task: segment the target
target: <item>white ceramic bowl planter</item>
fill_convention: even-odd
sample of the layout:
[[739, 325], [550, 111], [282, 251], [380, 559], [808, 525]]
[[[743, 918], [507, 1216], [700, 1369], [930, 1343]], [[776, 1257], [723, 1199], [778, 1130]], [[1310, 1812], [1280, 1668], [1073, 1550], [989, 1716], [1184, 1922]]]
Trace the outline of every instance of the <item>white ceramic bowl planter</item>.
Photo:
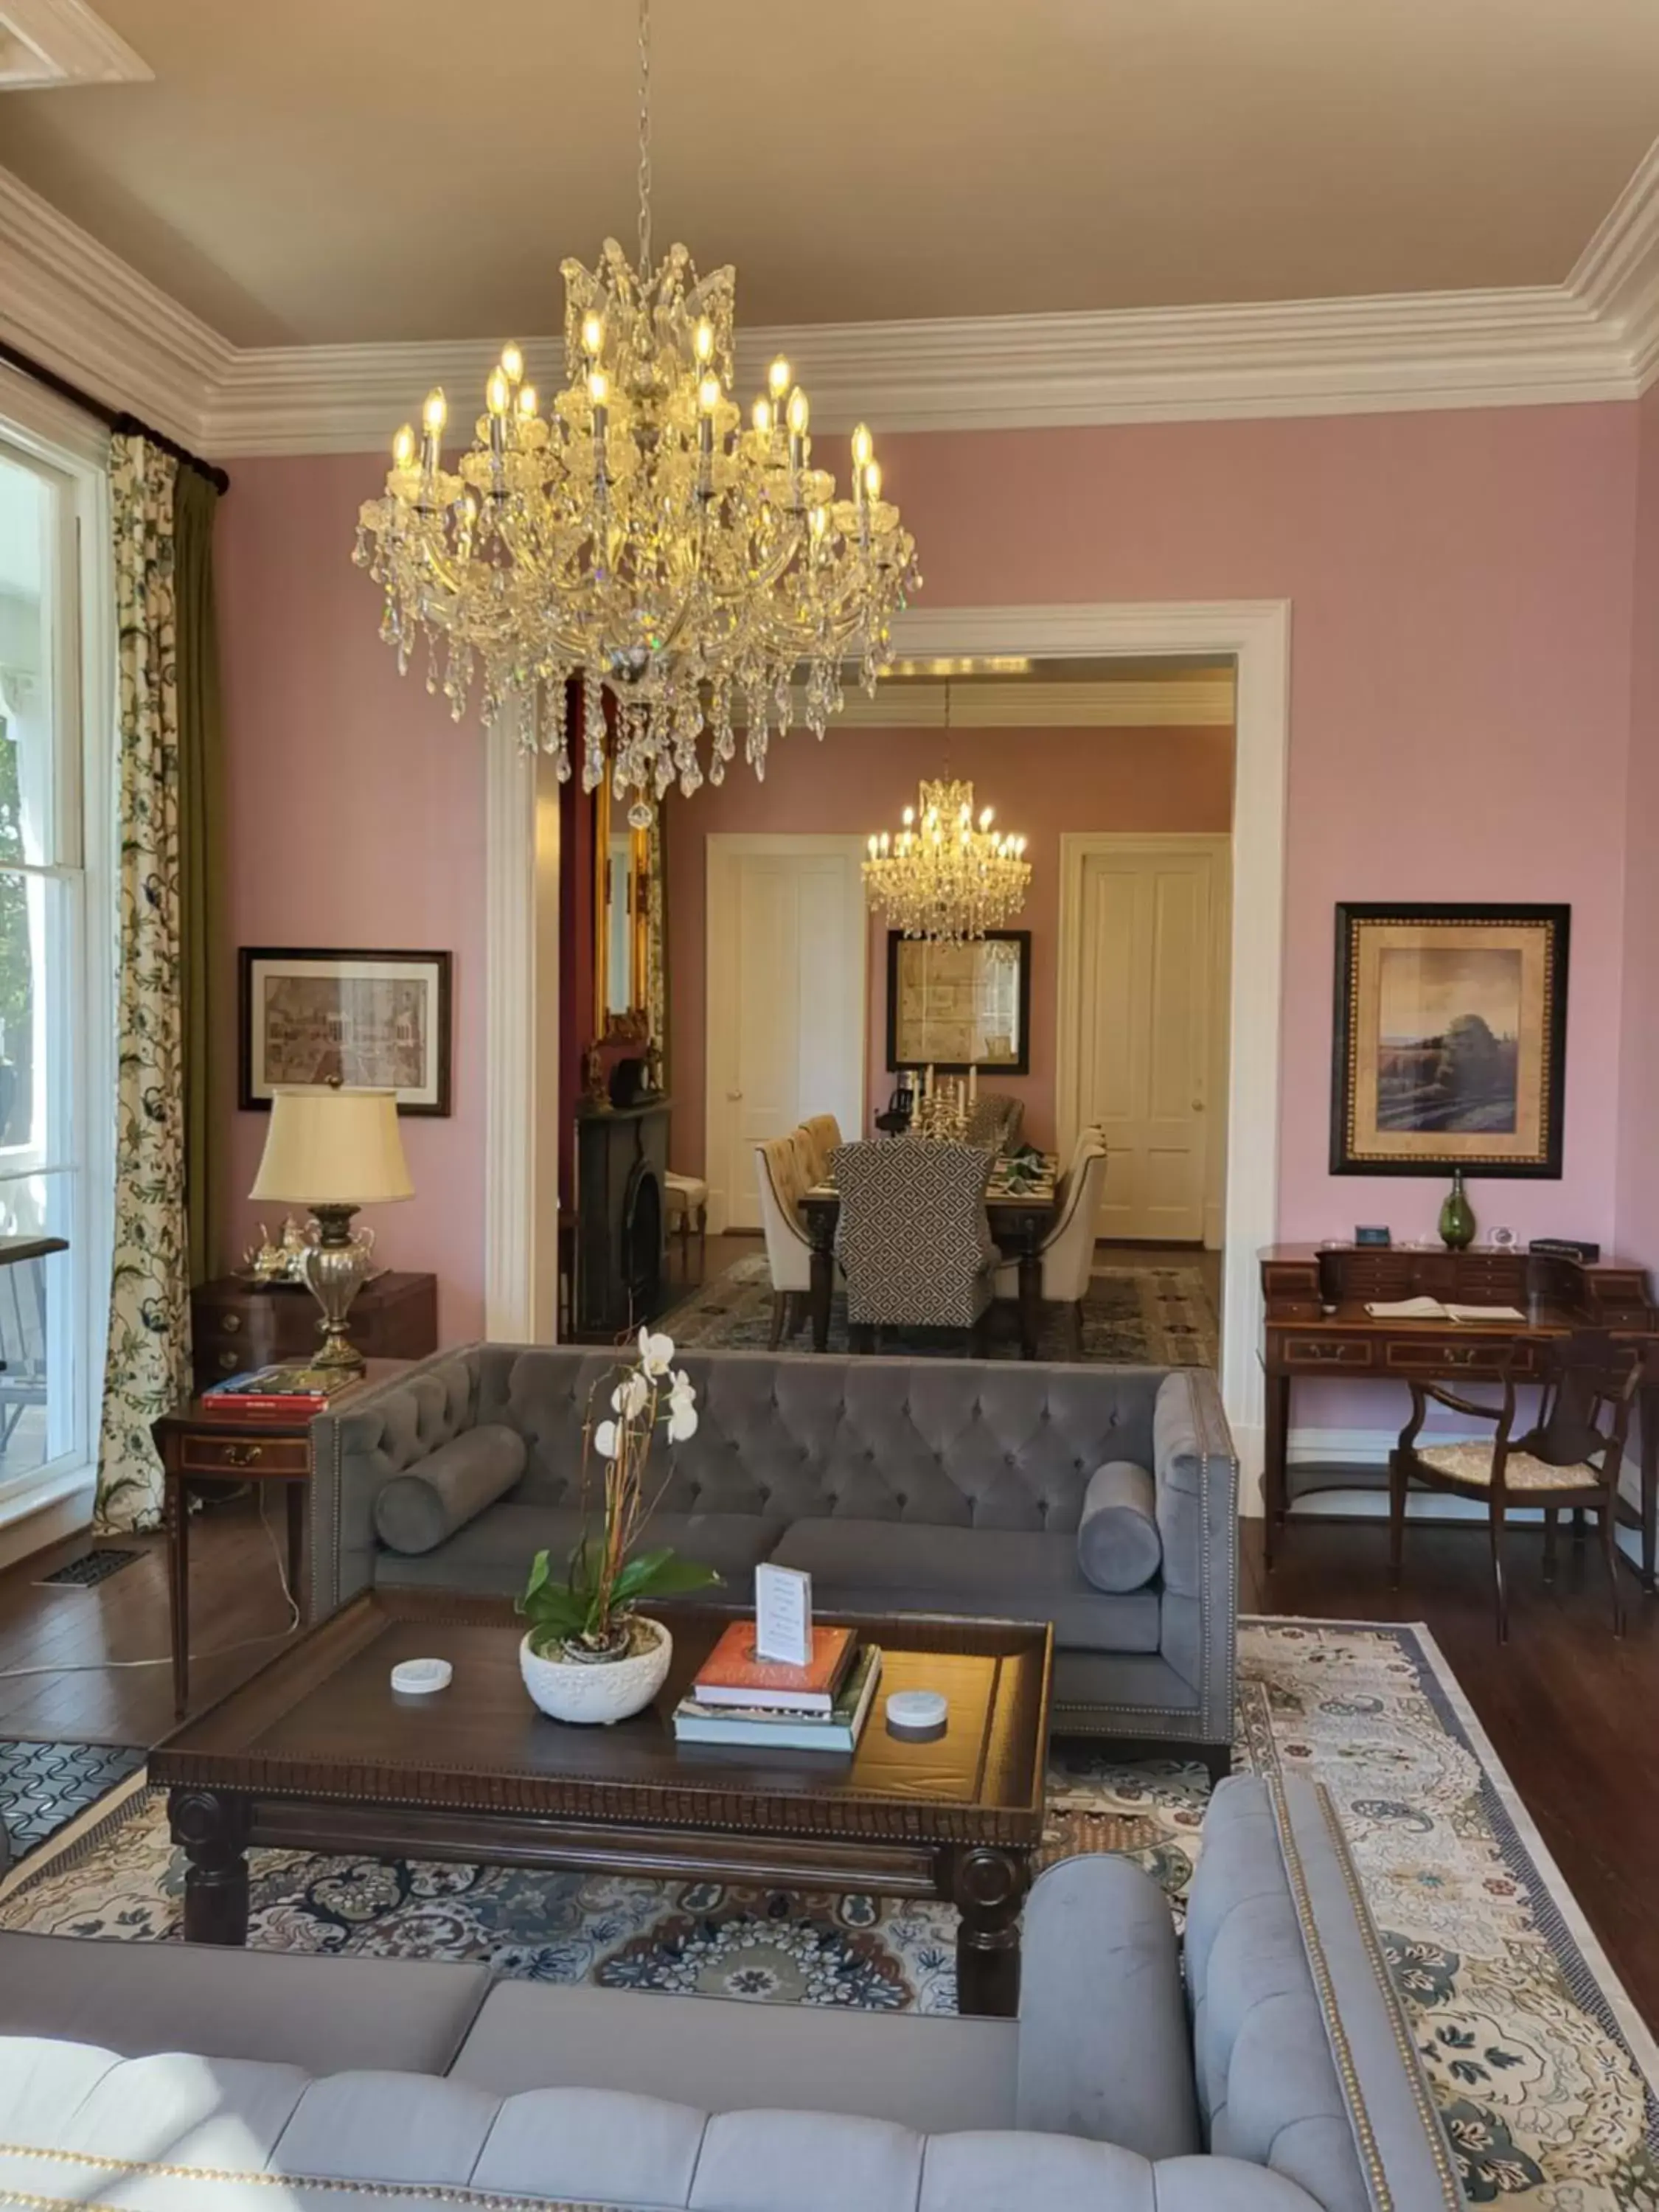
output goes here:
[[641, 1632], [641, 1647], [618, 1661], [581, 1662], [535, 1654], [527, 1633], [520, 1645], [521, 1674], [526, 1690], [535, 1705], [550, 1718], [565, 1723], [611, 1725], [635, 1715], [650, 1705], [663, 1686], [672, 1661], [672, 1644], [669, 1631], [659, 1621], [635, 1615], [635, 1626]]

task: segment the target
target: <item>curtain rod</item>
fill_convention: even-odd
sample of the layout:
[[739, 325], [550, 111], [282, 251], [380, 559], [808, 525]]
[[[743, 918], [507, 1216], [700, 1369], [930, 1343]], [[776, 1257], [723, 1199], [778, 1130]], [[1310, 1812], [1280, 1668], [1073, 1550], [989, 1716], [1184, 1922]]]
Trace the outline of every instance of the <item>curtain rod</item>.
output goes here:
[[209, 481], [222, 495], [229, 489], [230, 479], [225, 470], [212, 465], [128, 411], [116, 410], [0, 338], [0, 360], [105, 424], [113, 434], [140, 436]]

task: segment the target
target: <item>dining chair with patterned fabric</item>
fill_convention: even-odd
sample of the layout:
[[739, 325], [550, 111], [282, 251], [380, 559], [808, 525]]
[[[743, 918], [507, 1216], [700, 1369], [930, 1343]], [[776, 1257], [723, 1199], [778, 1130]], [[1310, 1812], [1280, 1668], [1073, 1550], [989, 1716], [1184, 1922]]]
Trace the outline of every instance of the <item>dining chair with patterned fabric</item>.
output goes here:
[[[1495, 1406], [1474, 1401], [1443, 1384], [1412, 1382], [1413, 1413], [1389, 1458], [1391, 1583], [1401, 1583], [1407, 1492], [1413, 1481], [1441, 1492], [1485, 1500], [1488, 1508], [1498, 1642], [1508, 1641], [1508, 1614], [1503, 1547], [1509, 1506], [1542, 1508], [1545, 1525], [1544, 1569], [1547, 1582], [1554, 1571], [1558, 1517], [1562, 1510], [1596, 1513], [1612, 1598], [1615, 1637], [1624, 1632], [1625, 1612], [1615, 1540], [1620, 1481], [1636, 1392], [1650, 1367], [1659, 1376], [1659, 1350], [1621, 1343], [1606, 1331], [1578, 1331], [1547, 1346], [1539, 1418], [1522, 1435], [1514, 1435], [1516, 1402], [1512, 1352], [1500, 1369], [1501, 1402]], [[1438, 1441], [1422, 1433], [1431, 1404], [1493, 1425], [1492, 1441]]]
[[1012, 1095], [994, 1091], [981, 1091], [969, 1115], [964, 1141], [974, 1146], [988, 1146], [995, 1154], [1011, 1152], [1017, 1144], [1023, 1121], [1024, 1101]]
[[[1097, 1222], [1108, 1162], [1107, 1147], [1098, 1129], [1090, 1126], [1079, 1133], [1071, 1160], [1056, 1182], [1054, 1220], [1041, 1245], [1042, 1301], [1070, 1307], [1075, 1354], [1081, 1358], [1084, 1330], [1083, 1303], [1088, 1291], [1095, 1254]], [[1018, 1297], [1018, 1267], [1012, 1264], [998, 1267], [994, 1285], [999, 1300]]]
[[843, 1145], [834, 1153], [831, 1163], [840, 1199], [836, 1249], [846, 1279], [849, 1333], [855, 1350], [870, 1349], [872, 1334], [884, 1327], [941, 1328], [967, 1331], [971, 1348], [979, 1322], [991, 1302], [996, 1251], [986, 1218], [985, 1196], [994, 1156], [986, 1149], [962, 1144], [909, 1138]]
[[793, 1136], [764, 1140], [755, 1146], [762, 1224], [773, 1292], [770, 1347], [775, 1350], [787, 1325], [792, 1334], [805, 1322], [811, 1281], [811, 1244], [800, 1215], [797, 1149]]
[[828, 1174], [830, 1157], [843, 1141], [838, 1121], [834, 1115], [825, 1114], [805, 1118], [800, 1125], [800, 1133], [806, 1138], [811, 1157], [811, 1183], [823, 1182]]

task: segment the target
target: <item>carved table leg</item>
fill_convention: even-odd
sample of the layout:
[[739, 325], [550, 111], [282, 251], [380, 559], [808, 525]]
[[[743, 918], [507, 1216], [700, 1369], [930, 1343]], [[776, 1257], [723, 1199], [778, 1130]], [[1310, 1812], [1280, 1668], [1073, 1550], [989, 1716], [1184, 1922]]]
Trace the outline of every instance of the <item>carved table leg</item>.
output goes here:
[[1018, 2014], [1020, 1976], [1020, 1914], [1030, 1877], [1030, 1853], [1023, 1851], [980, 1847], [945, 1853], [939, 1887], [955, 1902], [960, 1916], [957, 1953], [958, 2011], [962, 2014], [1013, 2018]]
[[835, 1265], [832, 1222], [825, 1232], [815, 1219], [810, 1267], [811, 1273], [810, 1306], [813, 1350], [817, 1352], [827, 1352], [833, 1295]]
[[187, 1854], [184, 1933], [185, 1941], [229, 1946], [243, 1946], [247, 1935], [248, 1881], [246, 1857], [251, 1810], [247, 1799], [181, 1787], [172, 1791], [169, 1799], [170, 1833]]

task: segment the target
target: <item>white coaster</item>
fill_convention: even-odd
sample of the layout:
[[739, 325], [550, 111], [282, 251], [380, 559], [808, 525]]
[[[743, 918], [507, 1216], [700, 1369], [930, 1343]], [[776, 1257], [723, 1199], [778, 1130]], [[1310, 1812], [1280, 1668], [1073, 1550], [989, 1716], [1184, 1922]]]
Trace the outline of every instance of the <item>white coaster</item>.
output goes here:
[[948, 1699], [940, 1692], [925, 1690], [894, 1692], [886, 1701], [886, 1724], [890, 1735], [915, 1741], [935, 1740], [945, 1733], [948, 1716]]
[[442, 1690], [449, 1685], [453, 1676], [452, 1663], [443, 1659], [428, 1657], [409, 1660], [395, 1665], [391, 1671], [391, 1685], [395, 1691], [416, 1695], [430, 1694]]

